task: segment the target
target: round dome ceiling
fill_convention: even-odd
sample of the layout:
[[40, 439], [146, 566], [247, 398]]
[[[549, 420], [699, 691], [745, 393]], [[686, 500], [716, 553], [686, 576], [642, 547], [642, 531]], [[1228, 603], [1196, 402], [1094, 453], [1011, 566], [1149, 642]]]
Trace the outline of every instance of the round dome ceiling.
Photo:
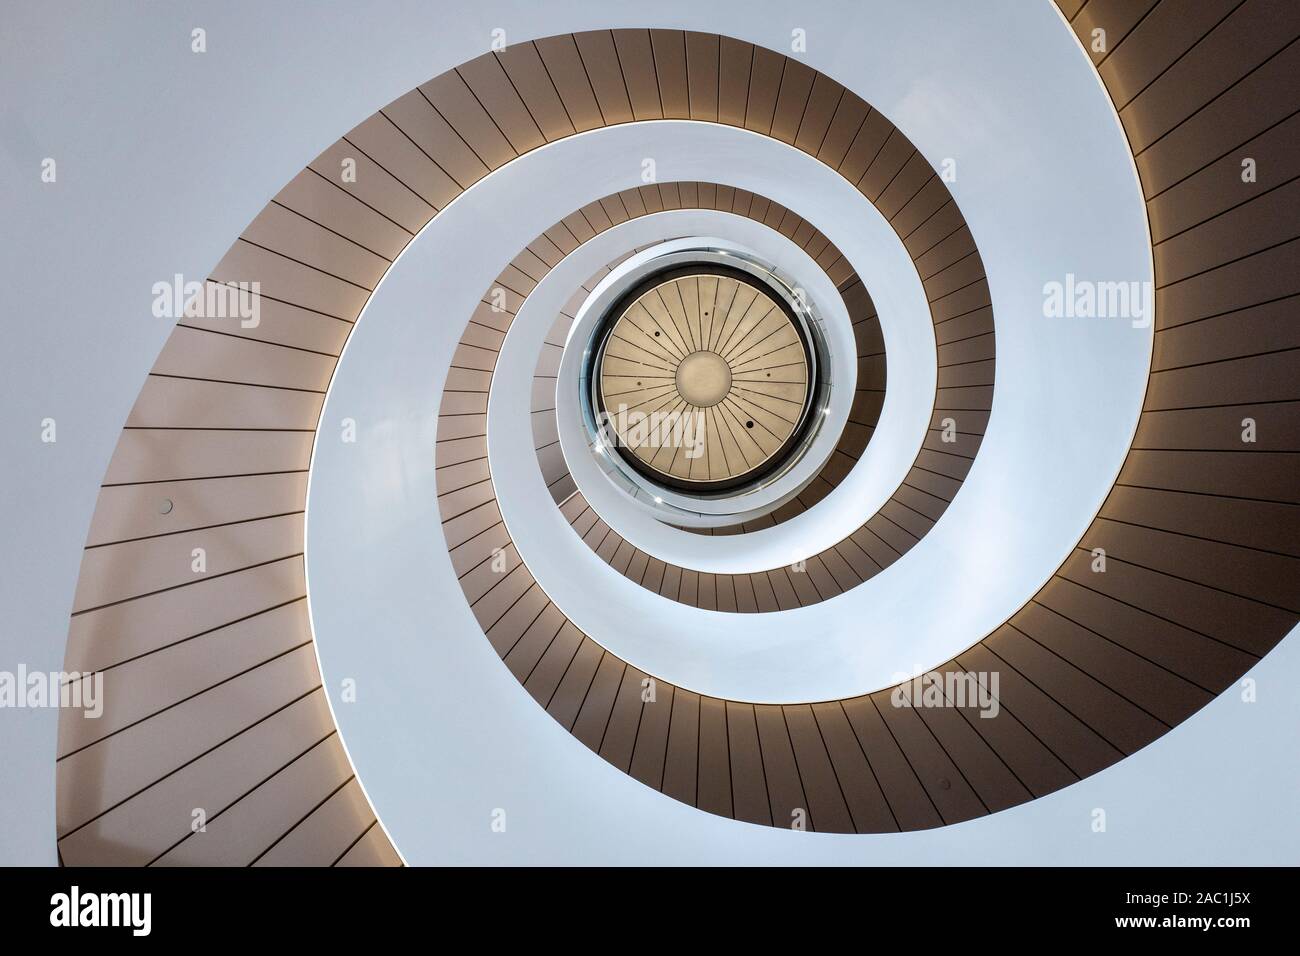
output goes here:
[[671, 488], [702, 491], [729, 489], [755, 481], [779, 467], [806, 426], [811, 395], [811, 355], [804, 329], [780, 294], [745, 273], [703, 263], [658, 274], [637, 285], [613, 307], [596, 361], [593, 379], [597, 407], [624, 458], [641, 473]]

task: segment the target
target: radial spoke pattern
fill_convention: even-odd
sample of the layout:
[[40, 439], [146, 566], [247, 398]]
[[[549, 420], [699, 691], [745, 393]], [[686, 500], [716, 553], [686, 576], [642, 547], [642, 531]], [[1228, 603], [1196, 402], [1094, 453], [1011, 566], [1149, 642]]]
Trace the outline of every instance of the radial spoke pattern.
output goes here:
[[614, 321], [600, 361], [599, 381], [603, 408], [623, 450], [653, 472], [684, 483], [737, 482], [756, 475], [786, 448], [802, 421], [809, 396], [808, 362], [803, 342], [790, 316], [766, 290], [724, 274], [692, 274], [670, 278], [645, 290]]

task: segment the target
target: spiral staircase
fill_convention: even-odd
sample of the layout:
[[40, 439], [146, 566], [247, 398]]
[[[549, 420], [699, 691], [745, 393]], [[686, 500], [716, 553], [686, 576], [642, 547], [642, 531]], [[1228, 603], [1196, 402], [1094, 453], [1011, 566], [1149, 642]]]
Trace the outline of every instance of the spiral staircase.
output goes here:
[[[605, 764], [688, 810], [762, 827], [862, 835], [947, 827], [1042, 799], [1137, 754], [1236, 683], [1294, 628], [1300, 615], [1300, 7], [1272, 0], [1057, 0], [1051, 26], [1077, 59], [1045, 68], [1092, 72], [1117, 126], [1079, 138], [1126, 144], [1138, 236], [1127, 221], [1056, 222], [1057, 233], [1018, 237], [1023, 246], [1130, 242], [1154, 291], [1152, 315], [1059, 319], [1021, 309], [1061, 274], [1016, 276], [1003, 228], [977, 196], [979, 159], [923, 150], [861, 90], [818, 60], [720, 33], [620, 26], [511, 39], [438, 74], [350, 128], [281, 189], [210, 270], [208, 284], [259, 283], [261, 321], [188, 314], [178, 320], [141, 390], [108, 464], [85, 545], [70, 619], [65, 670], [104, 674], [105, 713], [61, 713], [56, 754], [58, 858], [66, 865], [397, 865], [433, 861], [405, 840], [414, 813], [394, 794], [430, 771], [381, 747], [387, 725], [403, 757], [418, 765], [420, 735], [482, 734], [486, 726], [420, 726], [419, 703], [382, 678], [357, 676], [361, 660], [416, 618], [393, 605], [358, 608], [347, 628], [327, 610], [342, 601], [339, 539], [313, 521], [341, 508], [423, 529], [410, 569], [454, 581], [459, 607], [426, 601], [423, 640], [492, 653], [504, 688]], [[474, 222], [510, 252], [478, 251], [457, 295], [383, 315], [383, 299], [451, 261], [447, 246], [420, 258], [441, 223]], [[680, 444], [653, 447], [626, 427], [604, 428], [617, 408], [695, 416], [703, 438], [694, 458]], [[423, 418], [352, 413], [351, 395], [385, 396], [412, 360]], [[1081, 397], [1034, 350], [1097, 335], [1098, 352], [1079, 356], [1096, 397]], [[1029, 460], [1008, 460], [1008, 447], [1088, 474], [1079, 488], [1049, 488]], [[1071, 408], [1089, 404], [1110, 447], [1076, 445]], [[623, 157], [613, 188], [583, 180], [582, 158]], [[921, 673], [935, 677], [940, 706], [898, 705]], [[1052, 537], [1028, 552], [1017, 543], [1059, 501]], [[383, 532], [357, 542], [360, 565], [394, 548]], [[1017, 417], [1042, 410], [1059, 428], [1030, 434]], [[456, 768], [442, 768], [432, 786], [456, 787]]]

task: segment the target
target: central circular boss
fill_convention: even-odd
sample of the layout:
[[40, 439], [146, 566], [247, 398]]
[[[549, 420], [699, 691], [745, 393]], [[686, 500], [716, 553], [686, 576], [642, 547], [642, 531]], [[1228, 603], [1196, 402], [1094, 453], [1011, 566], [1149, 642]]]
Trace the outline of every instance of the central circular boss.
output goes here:
[[645, 278], [618, 300], [606, 314], [593, 367], [597, 411], [617, 453], [640, 474], [671, 489], [704, 493], [726, 492], [757, 483], [781, 468], [805, 431], [814, 390], [813, 359], [805, 328], [781, 293], [750, 273], [711, 262], [673, 267]]
[[732, 389], [733, 377], [730, 365], [726, 359], [717, 352], [701, 349], [686, 356], [675, 369], [674, 384], [681, 399], [693, 407], [708, 408], [719, 404], [728, 397]]

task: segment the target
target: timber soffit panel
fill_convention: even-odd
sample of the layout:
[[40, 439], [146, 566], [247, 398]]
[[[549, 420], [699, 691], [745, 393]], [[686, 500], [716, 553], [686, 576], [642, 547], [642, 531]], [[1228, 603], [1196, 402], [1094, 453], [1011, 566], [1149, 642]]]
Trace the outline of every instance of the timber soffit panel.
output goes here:
[[[810, 822], [843, 820], [844, 805], [856, 830], [915, 829], [987, 811], [1027, 791], [1037, 796], [1103, 767], [1149, 741], [1222, 690], [1294, 626], [1297, 481], [1294, 462], [1295, 323], [1283, 322], [1298, 290], [1294, 235], [1259, 246], [1255, 223], [1269, 218], [1296, 161], [1294, 8], [1262, 2], [1242, 3], [1208, 25], [1164, 0], [1112, 44], [1100, 70], [1128, 131], [1147, 126], [1150, 142], [1134, 146], [1155, 239], [1188, 237], [1157, 250], [1157, 325], [1153, 385], [1167, 371], [1168, 407], [1148, 407], [1121, 477], [1103, 511], [1116, 526], [1110, 573], [1088, 573], [1089, 537], [1033, 601], [1003, 628], [947, 665], [961, 670], [1001, 670], [1005, 722], [891, 709], [885, 696], [776, 708], [715, 701], [663, 686], [656, 705], [643, 705], [627, 767], [633, 775], [681, 800], [744, 819], [768, 822], [805, 788], [803, 779], [760, 780], [765, 746], [775, 767], [806, 766]], [[98, 739], [66, 754], [63, 740], [81, 739], [61, 714], [59, 835], [65, 862], [122, 862], [124, 837], [136, 856], [160, 859], [188, 842], [192, 806], [235, 817], [248, 800], [265, 799], [278, 808], [286, 829], [248, 849], [265, 860], [313, 831], [351, 834], [312, 862], [397, 861], [364, 801], [349, 801], [334, 772], [318, 771], [277, 798], [266, 795], [335, 731], [320, 701], [314, 661], [301, 665], [290, 650], [286, 666], [296, 697], [279, 674], [271, 691], [249, 680], [272, 659], [230, 675], [195, 669], [201, 689], [114, 732], [121, 754], [110, 755]], [[367, 253], [390, 260], [443, 205], [487, 171], [485, 161], [434, 104], [443, 92], [419, 90], [395, 101], [324, 152], [273, 201], [318, 242], [240, 241], [211, 275], [212, 282], [262, 281], [262, 323], [250, 330], [235, 320], [183, 319], [173, 338], [193, 332], [260, 343], [270, 357], [313, 353], [333, 364], [370, 288]], [[278, 524], [281, 505], [255, 496], [211, 530], [230, 570], [179, 583], [160, 570], [138, 576], [123, 562], [93, 571], [113, 579], [80, 589], [69, 636], [68, 669], [91, 657], [129, 676], [146, 658], [225, 639], [240, 625], [302, 599], [300, 526]], [[321, 398], [291, 375], [289, 388], [252, 380], [233, 362], [217, 385], [176, 375], [143, 395], [110, 463], [104, 490], [167, 482], [203, 501], [204, 482], [305, 472]], [[524, 43], [474, 63], [523, 79], [524, 100], [548, 141], [589, 128], [628, 118], [603, 84], [599, 103], [574, 37]], [[545, 611], [505, 661], [563, 722], [574, 723], [607, 653], [568, 625], [549, 635]], [[718, 95], [687, 96], [694, 117], [745, 126], [749, 70], [778, 56], [723, 37], [717, 41]], [[853, 93], [842, 92], [828, 123], [819, 116], [794, 144], [839, 167], [871, 112]], [[314, 708], [303, 731], [282, 723], [284, 764], [248, 773], [229, 746], [299, 704]], [[141, 798], [189, 768], [211, 767], [242, 783], [222, 804], [201, 781], [150, 818]], [[227, 684], [240, 688], [239, 719], [208, 742], [190, 740], [193, 702]], [[1221, 430], [1242, 407], [1264, 416], [1260, 444], [1242, 452]], [[96, 522], [131, 538], [166, 537], [142, 511], [139, 534], [102, 494]], [[1235, 374], [1228, 405], [1186, 374], [1193, 363]], [[165, 768], [140, 766], [153, 741], [170, 736], [190, 744]], [[1124, 688], [1100, 666], [1099, 650], [1155, 682]], [[1181, 248], [1211, 256], [1197, 272], [1164, 281]], [[1140, 550], [1161, 538], [1203, 549], [1202, 560]], [[686, 49], [709, 69], [716, 37], [686, 35]], [[1225, 577], [1260, 564], [1272, 566], [1252, 590]], [[1248, 149], [1263, 178], [1243, 192], [1240, 158]], [[101, 821], [125, 814], [135, 823], [98, 838]], [[628, 694], [615, 693], [618, 726], [628, 727]], [[628, 734], [611, 739], [609, 753], [622, 765]], [[1014, 778], [981, 771], [992, 753]], [[342, 161], [356, 163], [356, 181], [338, 181]], [[1062, 4], [1087, 42], [1089, 21]], [[941, 228], [942, 208], [912, 234]], [[840, 796], [826, 787], [825, 760], [832, 765]], [[110, 795], [97, 797], [106, 775], [119, 775]], [[247, 388], [261, 403], [225, 402]], [[311, 641], [302, 619], [285, 627]], [[1126, 501], [1146, 527], [1119, 513]], [[772, 718], [785, 717], [784, 742]], [[190, 666], [177, 660], [167, 679]]]

